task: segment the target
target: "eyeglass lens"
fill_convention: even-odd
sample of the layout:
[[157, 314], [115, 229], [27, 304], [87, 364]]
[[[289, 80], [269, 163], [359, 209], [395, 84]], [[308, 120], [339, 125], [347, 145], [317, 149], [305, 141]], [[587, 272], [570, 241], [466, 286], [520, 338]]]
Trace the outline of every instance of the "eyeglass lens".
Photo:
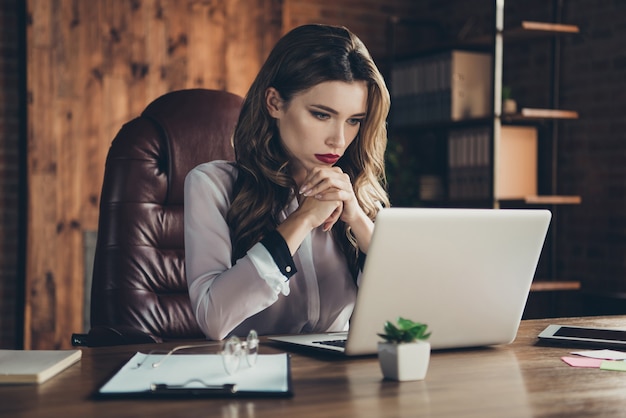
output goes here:
[[241, 356], [245, 355], [248, 365], [252, 367], [255, 365], [258, 357], [259, 343], [258, 335], [255, 330], [251, 330], [249, 333], [245, 342], [241, 342], [239, 338], [235, 336], [231, 337], [225, 342], [222, 350], [222, 354], [225, 370], [230, 375], [234, 374], [239, 368], [241, 360]]
[[259, 347], [259, 341], [258, 336], [255, 330], [251, 330], [248, 334], [245, 347], [246, 351], [246, 356], [248, 364], [251, 366], [255, 365], [257, 360]]
[[223, 361], [226, 372], [230, 375], [234, 374], [239, 368], [241, 353], [241, 342], [237, 337], [233, 336], [226, 341], [223, 348], [222, 353]]

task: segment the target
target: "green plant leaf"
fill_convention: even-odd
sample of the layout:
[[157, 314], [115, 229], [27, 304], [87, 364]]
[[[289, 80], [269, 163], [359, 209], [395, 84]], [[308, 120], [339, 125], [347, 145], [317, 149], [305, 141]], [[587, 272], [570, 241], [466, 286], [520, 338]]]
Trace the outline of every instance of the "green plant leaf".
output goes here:
[[394, 325], [391, 321], [386, 321], [384, 325], [384, 333], [379, 333], [378, 335], [387, 341], [396, 343], [413, 342], [419, 340], [425, 340], [430, 337], [431, 333], [427, 331], [427, 325], [422, 323], [415, 322], [405, 318], [399, 317]]

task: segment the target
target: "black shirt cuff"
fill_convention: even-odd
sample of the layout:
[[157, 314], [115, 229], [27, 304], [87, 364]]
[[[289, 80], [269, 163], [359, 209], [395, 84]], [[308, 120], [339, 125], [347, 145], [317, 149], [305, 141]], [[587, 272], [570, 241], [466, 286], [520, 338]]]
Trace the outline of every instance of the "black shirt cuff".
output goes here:
[[288, 279], [297, 272], [295, 265], [288, 246], [281, 234], [277, 231], [273, 230], [264, 237], [261, 242], [271, 255], [283, 275]]
[[358, 265], [361, 272], [363, 271], [366, 257], [366, 254], [359, 250], [358, 257]]

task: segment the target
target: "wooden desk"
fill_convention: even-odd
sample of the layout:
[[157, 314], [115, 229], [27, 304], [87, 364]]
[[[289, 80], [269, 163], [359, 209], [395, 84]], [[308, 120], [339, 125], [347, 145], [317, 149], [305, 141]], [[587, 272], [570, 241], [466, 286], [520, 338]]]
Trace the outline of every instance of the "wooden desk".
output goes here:
[[[133, 346], [84, 349], [82, 361], [40, 386], [0, 386], [0, 416], [39, 417], [107, 417], [140, 416], [144, 417], [213, 416], [245, 418], [262, 417], [387, 417], [431, 416], [444, 417], [618, 416], [626, 415], [626, 373], [569, 367], [559, 359], [571, 350], [564, 348], [534, 346], [537, 334], [549, 323], [557, 323], [626, 328], [626, 316], [617, 317], [535, 320], [523, 321], [515, 343], [503, 347], [433, 353], [427, 377], [424, 381], [400, 383], [382, 380], [376, 357], [350, 359], [293, 354], [292, 363], [295, 397], [288, 399], [132, 400], [114, 400], [98, 401], [91, 399], [92, 393], [138, 350], [150, 350], [153, 346]], [[274, 346], [263, 344], [261, 353], [279, 352]]]

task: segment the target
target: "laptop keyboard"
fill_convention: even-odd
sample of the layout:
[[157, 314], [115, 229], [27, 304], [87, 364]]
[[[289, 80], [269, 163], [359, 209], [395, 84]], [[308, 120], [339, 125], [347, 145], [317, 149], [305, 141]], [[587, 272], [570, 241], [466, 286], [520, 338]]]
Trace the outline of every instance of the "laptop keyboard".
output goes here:
[[343, 347], [345, 348], [346, 339], [338, 339], [336, 340], [314, 341], [313, 343], [316, 344], [333, 346], [338, 347]]

